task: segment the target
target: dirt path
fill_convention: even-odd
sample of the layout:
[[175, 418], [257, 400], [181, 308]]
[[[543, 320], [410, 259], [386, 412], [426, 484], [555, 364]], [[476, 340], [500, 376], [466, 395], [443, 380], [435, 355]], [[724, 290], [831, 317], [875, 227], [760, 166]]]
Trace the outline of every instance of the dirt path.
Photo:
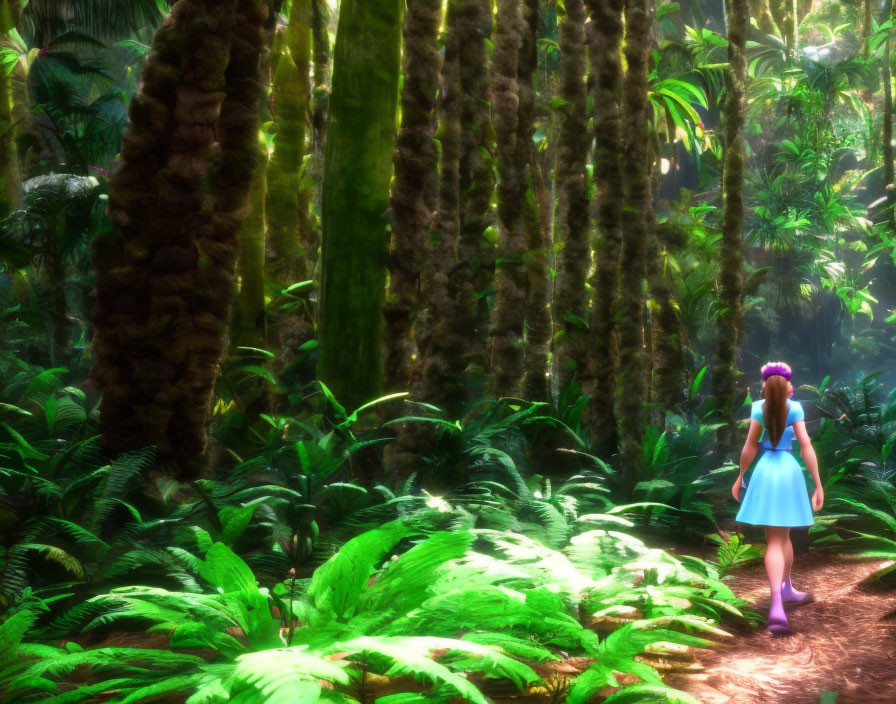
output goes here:
[[[666, 676], [667, 684], [688, 692], [706, 704], [818, 704], [822, 691], [834, 691], [837, 695], [836, 704], [896, 704], [896, 618], [883, 619], [896, 608], [896, 592], [876, 592], [857, 585], [863, 578], [886, 563], [880, 560], [859, 560], [812, 551], [796, 557], [793, 573], [794, 588], [814, 593], [816, 602], [789, 609], [788, 617], [793, 633], [786, 636], [773, 636], [764, 629], [764, 621], [754, 634], [736, 636], [717, 650], [695, 651], [703, 671]], [[768, 583], [762, 562], [736, 571], [731, 588], [765, 618], [769, 606]]]

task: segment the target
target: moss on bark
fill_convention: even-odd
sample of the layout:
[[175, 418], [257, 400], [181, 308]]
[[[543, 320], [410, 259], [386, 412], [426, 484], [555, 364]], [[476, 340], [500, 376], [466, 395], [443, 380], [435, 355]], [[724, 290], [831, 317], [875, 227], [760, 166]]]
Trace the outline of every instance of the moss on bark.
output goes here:
[[524, 258], [526, 280], [525, 301], [525, 354], [522, 386], [524, 397], [538, 401], [545, 401], [549, 399], [548, 368], [547, 362], [552, 330], [552, 325], [549, 305], [549, 270], [547, 233], [542, 227], [537, 195], [535, 152], [533, 138], [535, 127], [535, 75], [537, 67], [537, 37], [541, 19], [540, 0], [524, 0], [523, 9], [522, 43], [518, 67], [518, 90], [519, 102], [517, 128], [517, 158], [518, 168], [523, 180], [524, 200], [518, 202], [523, 210], [526, 250]]
[[625, 10], [625, 55], [627, 69], [623, 82], [623, 151], [626, 163], [622, 227], [623, 235], [620, 253], [620, 282], [617, 312], [619, 344], [618, 383], [616, 400], [623, 469], [622, 479], [623, 489], [629, 493], [641, 476], [641, 449], [646, 417], [645, 408], [647, 371], [643, 341], [644, 281], [649, 229], [647, 220], [650, 190], [648, 156], [648, 109], [647, 105], [649, 40], [651, 23], [647, 0], [628, 0]]
[[420, 396], [453, 414], [459, 411], [465, 398], [464, 368], [467, 362], [461, 352], [464, 338], [453, 317], [459, 307], [458, 300], [464, 276], [463, 263], [456, 252], [460, 229], [460, 148], [461, 132], [460, 109], [459, 39], [456, 2], [450, 0], [447, 7], [444, 60], [441, 68], [438, 112], [439, 124], [436, 136], [440, 146], [441, 166], [439, 177], [438, 207], [435, 215], [433, 231], [434, 239], [430, 254], [435, 264], [433, 271], [426, 277], [425, 286], [428, 308], [428, 324], [418, 330], [418, 346], [421, 356]]
[[519, 0], [498, 0], [493, 62], [492, 90], [493, 120], [496, 137], [498, 164], [498, 242], [495, 281], [496, 292], [491, 331], [491, 357], [492, 385], [496, 396], [515, 396], [519, 394], [524, 362], [524, 328], [526, 280], [524, 257], [526, 250], [526, 226], [522, 205], [526, 196], [526, 180], [519, 163], [519, 102], [518, 66], [525, 28]]
[[318, 370], [320, 379], [330, 387], [341, 402], [353, 408], [375, 398], [382, 390], [383, 308], [388, 247], [386, 215], [392, 169], [391, 156], [394, 147], [399, 75], [401, 67], [402, 2], [398, 0], [343, 0], [335, 48], [322, 204], [322, 251]]
[[459, 55], [460, 117], [462, 126], [459, 159], [460, 227], [457, 249], [458, 267], [454, 270], [456, 298], [454, 318], [458, 341], [462, 344], [460, 357], [466, 374], [468, 396], [472, 396], [485, 387], [483, 373], [486, 367], [489, 320], [488, 301], [482, 294], [493, 284], [495, 247], [484, 240], [483, 234], [491, 222], [490, 206], [495, 184], [493, 162], [494, 140], [490, 118], [488, 59], [486, 43], [492, 32], [492, 0], [459, 0], [456, 4], [456, 23], [459, 46], [463, 48]]
[[723, 210], [721, 256], [718, 291], [722, 309], [718, 318], [718, 338], [713, 375], [713, 388], [722, 410], [722, 419], [726, 426], [722, 436], [723, 447], [733, 449], [737, 432], [736, 415], [741, 394], [737, 392], [736, 373], [737, 352], [743, 316], [742, 306], [743, 286], [743, 258], [742, 247], [744, 212], [743, 197], [744, 161], [743, 131], [745, 116], [746, 65], [745, 47], [749, 22], [749, 9], [747, 0], [727, 0], [729, 65], [726, 72], [725, 125], [725, 148], [722, 181]]
[[[311, 91], [309, 70], [311, 57], [311, 0], [293, 0], [288, 25], [280, 33], [275, 54], [272, 83], [273, 151], [268, 167], [268, 192], [266, 201], [268, 234], [266, 252], [265, 277], [278, 291], [311, 278], [318, 246], [310, 224], [310, 204], [312, 187], [307, 179], [303, 179], [303, 159], [307, 152], [306, 137]], [[290, 312], [279, 312], [268, 324], [267, 344], [277, 355], [274, 364], [275, 371], [282, 372], [294, 357], [301, 346], [313, 337], [312, 307], [308, 298], [311, 289], [304, 289], [295, 294], [304, 297], [304, 304], [290, 308]], [[272, 308], [279, 307], [275, 292]]]
[[[6, 215], [11, 211], [17, 209], [19, 205], [21, 181], [15, 139], [13, 108], [12, 79], [3, 66], [0, 70], [0, 218]], [[14, 28], [13, 11], [10, 0], [0, 0], [0, 37], [6, 39]]]
[[559, 145], [557, 157], [558, 215], [558, 239], [562, 246], [557, 274], [557, 291], [555, 303], [555, 320], [559, 333], [556, 348], [558, 357], [559, 389], [563, 389], [577, 376], [584, 376], [588, 339], [586, 285], [590, 262], [589, 232], [590, 228], [588, 188], [586, 166], [591, 137], [588, 132], [585, 42], [585, 8], [582, 0], [565, 0], [566, 11], [559, 28], [560, 64], [560, 98], [564, 101], [561, 108]]
[[239, 230], [239, 251], [238, 260], [239, 284], [237, 303], [231, 322], [231, 350], [237, 346], [263, 347], [265, 343], [266, 326], [265, 319], [265, 237], [266, 233], [265, 216], [265, 203], [267, 192], [267, 155], [265, 142], [258, 140], [257, 164], [252, 177], [248, 199], [248, 213]]
[[597, 235], [594, 242], [595, 267], [591, 282], [594, 291], [590, 319], [585, 388], [591, 398], [585, 417], [593, 447], [602, 451], [614, 451], [617, 444], [617, 423], [614, 402], [618, 363], [616, 322], [614, 318], [619, 278], [619, 260], [622, 238], [621, 207], [624, 197], [623, 173], [621, 160], [622, 144], [621, 94], [622, 88], [621, 45], [623, 31], [622, 14], [624, 0], [588, 0], [591, 35], [589, 39], [591, 70], [594, 80], [595, 129], [594, 170], [597, 204]]
[[386, 323], [386, 349], [385, 370], [386, 388], [390, 390], [405, 390], [410, 382], [412, 357], [416, 350], [411, 330], [423, 303], [422, 294], [423, 269], [427, 265], [428, 235], [438, 191], [437, 156], [434, 141], [435, 122], [434, 109], [439, 79], [438, 33], [441, 20], [441, 0], [408, 0], [404, 26], [404, 81], [401, 106], [402, 120], [393, 157], [395, 175], [390, 204], [392, 235], [389, 290], [384, 312]]

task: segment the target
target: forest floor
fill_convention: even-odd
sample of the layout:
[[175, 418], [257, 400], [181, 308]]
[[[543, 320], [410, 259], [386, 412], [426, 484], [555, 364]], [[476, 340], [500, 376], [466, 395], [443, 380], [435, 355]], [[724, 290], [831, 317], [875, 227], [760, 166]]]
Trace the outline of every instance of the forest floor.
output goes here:
[[896, 592], [884, 592], [859, 584], [865, 577], [889, 563], [821, 552], [813, 549], [806, 554], [796, 556], [792, 573], [794, 588], [814, 594], [816, 601], [787, 609], [792, 634], [776, 636], [764, 630], [764, 619], [769, 607], [768, 583], [763, 563], [758, 562], [735, 571], [729, 583], [736, 594], [763, 616], [762, 625], [752, 633], [738, 635], [713, 650], [694, 650], [701, 671], [670, 674], [664, 680], [671, 686], [686, 691], [706, 704], [818, 704], [822, 693], [828, 691], [837, 693], [836, 704], [896, 703], [896, 616]]

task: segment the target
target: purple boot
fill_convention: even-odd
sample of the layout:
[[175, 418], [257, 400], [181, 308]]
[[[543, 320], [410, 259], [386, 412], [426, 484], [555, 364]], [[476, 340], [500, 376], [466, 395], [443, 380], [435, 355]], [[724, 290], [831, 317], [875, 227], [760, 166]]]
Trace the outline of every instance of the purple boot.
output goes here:
[[813, 595], [808, 592], [801, 592], [793, 589], [791, 579], [789, 578], [782, 583], [781, 596], [783, 603], [795, 605], [799, 605], [813, 602], [815, 600]]
[[783, 605], [781, 592], [772, 594], [771, 604], [768, 616], [766, 629], [774, 634], [789, 633], [790, 627]]

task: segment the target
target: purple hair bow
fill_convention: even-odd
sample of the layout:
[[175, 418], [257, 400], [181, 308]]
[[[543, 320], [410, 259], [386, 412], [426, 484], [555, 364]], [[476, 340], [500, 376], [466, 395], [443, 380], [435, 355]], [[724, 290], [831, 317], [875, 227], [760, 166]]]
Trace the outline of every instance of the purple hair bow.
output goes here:
[[780, 375], [790, 380], [792, 375], [792, 371], [788, 364], [781, 362], [770, 362], [763, 366], [761, 371], [763, 382], [773, 375]]

